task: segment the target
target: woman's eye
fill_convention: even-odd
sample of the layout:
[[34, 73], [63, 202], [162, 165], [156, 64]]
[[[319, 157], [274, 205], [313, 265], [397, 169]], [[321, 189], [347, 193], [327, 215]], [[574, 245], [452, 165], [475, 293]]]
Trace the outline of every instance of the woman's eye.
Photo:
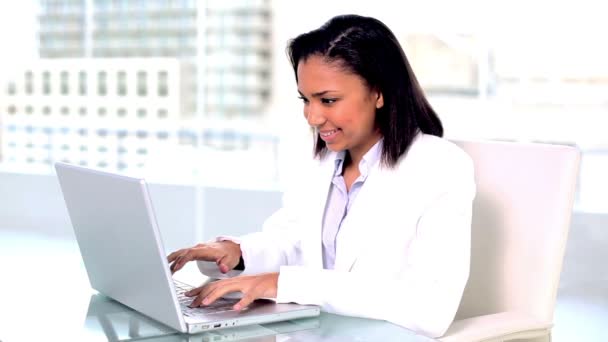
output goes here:
[[301, 100], [302, 100], [303, 103], [308, 103], [308, 100], [305, 98], [301, 96], [297, 97]]
[[336, 102], [337, 99], [333, 98], [322, 98], [321, 101], [324, 104], [331, 104], [335, 102]]

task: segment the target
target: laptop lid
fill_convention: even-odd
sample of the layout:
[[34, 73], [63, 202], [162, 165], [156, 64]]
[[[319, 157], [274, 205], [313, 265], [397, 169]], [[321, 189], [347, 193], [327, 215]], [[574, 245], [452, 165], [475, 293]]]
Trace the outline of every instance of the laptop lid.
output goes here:
[[99, 171], [64, 163], [56, 163], [55, 167], [63, 195], [92, 288], [134, 309], [179, 331], [186, 332], [187, 328], [175, 294], [175, 290], [149, 194], [144, 180]]

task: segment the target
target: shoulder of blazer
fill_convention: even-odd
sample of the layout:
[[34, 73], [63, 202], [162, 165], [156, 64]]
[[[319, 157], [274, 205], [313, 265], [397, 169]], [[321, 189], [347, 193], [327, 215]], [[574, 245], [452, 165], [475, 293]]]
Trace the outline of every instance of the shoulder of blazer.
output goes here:
[[402, 156], [395, 168], [395, 172], [406, 174], [410, 177], [420, 176], [421, 180], [438, 181], [441, 179], [450, 179], [459, 178], [465, 175], [471, 175], [473, 171], [473, 165], [472, 160], [468, 154], [455, 144], [443, 138], [431, 135], [420, 133], [415, 139], [405, 155]]
[[[472, 173], [473, 164], [471, 159], [468, 154], [455, 144], [443, 138], [431, 135], [421, 133], [416, 136], [406, 154], [402, 156], [394, 168], [390, 168], [378, 166], [385, 175], [394, 175], [398, 177], [407, 177], [425, 175], [424, 179], [428, 179], [432, 180], [436, 177], [447, 178], [451, 178], [449, 174], [468, 174]], [[317, 175], [326, 176], [327, 173], [332, 171], [335, 165], [334, 162], [338, 152], [329, 151], [322, 159], [315, 159], [313, 163], [315, 171]]]

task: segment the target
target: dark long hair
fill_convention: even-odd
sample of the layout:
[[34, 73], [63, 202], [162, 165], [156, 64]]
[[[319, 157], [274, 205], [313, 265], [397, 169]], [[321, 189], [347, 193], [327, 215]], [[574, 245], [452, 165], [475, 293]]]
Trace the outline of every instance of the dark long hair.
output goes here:
[[[401, 156], [405, 154], [416, 135], [420, 132], [437, 136], [443, 136], [443, 128], [440, 120], [428, 101], [413, 72], [402, 48], [397, 39], [388, 27], [377, 19], [355, 15], [343, 15], [334, 17], [318, 29], [300, 35], [289, 42], [287, 51], [297, 79], [297, 68], [299, 63], [312, 56], [321, 56], [329, 62], [338, 62], [345, 70], [361, 77], [369, 88], [380, 92], [383, 96], [384, 106], [376, 111], [376, 124], [384, 138], [382, 156], [382, 164], [393, 167]], [[317, 136], [314, 148], [316, 157], [322, 157], [327, 151], [326, 143]]]

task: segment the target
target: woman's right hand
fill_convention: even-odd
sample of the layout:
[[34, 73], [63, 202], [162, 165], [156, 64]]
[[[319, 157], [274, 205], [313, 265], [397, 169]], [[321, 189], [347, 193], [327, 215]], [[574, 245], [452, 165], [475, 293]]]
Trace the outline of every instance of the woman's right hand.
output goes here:
[[167, 258], [170, 265], [171, 272], [174, 273], [181, 269], [187, 262], [195, 260], [206, 261], [214, 261], [218, 266], [221, 273], [226, 273], [233, 269], [239, 263], [242, 253], [239, 244], [231, 241], [222, 241], [220, 242], [214, 242], [198, 244], [192, 248], [181, 249], [170, 254]]

